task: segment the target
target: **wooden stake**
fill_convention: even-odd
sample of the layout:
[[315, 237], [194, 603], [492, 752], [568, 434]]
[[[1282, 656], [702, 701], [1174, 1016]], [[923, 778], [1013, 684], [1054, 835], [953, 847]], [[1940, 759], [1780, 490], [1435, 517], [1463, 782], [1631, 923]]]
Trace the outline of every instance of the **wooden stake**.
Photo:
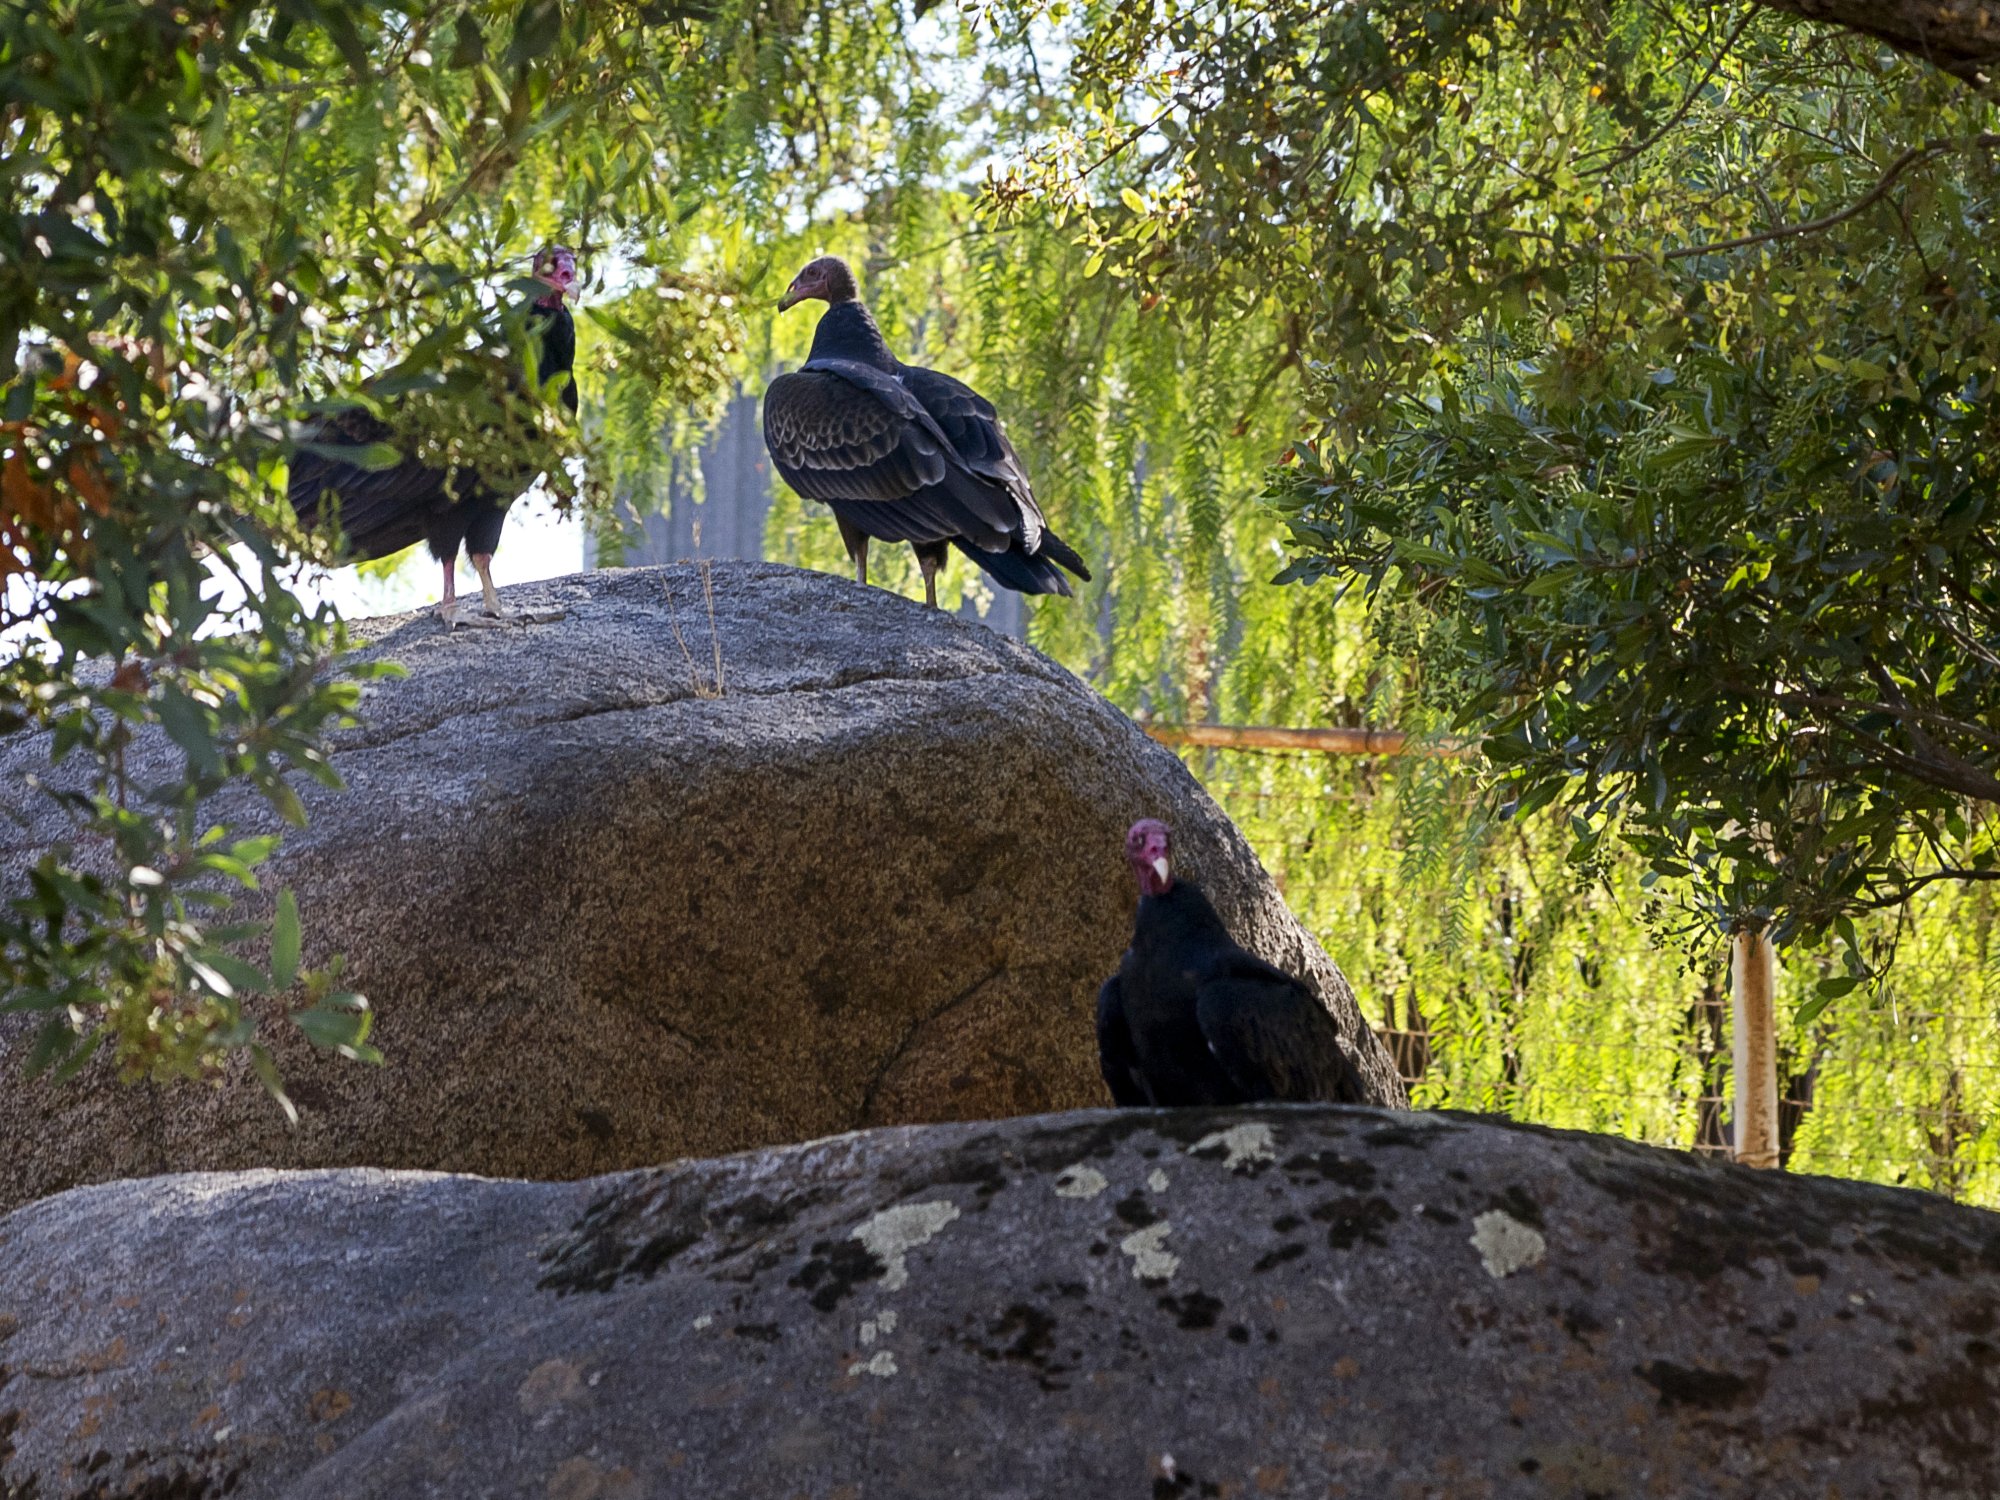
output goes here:
[[1779, 1167], [1779, 1142], [1774, 999], [1776, 958], [1774, 945], [1762, 930], [1745, 930], [1732, 937], [1734, 1153], [1737, 1162], [1762, 1169]]

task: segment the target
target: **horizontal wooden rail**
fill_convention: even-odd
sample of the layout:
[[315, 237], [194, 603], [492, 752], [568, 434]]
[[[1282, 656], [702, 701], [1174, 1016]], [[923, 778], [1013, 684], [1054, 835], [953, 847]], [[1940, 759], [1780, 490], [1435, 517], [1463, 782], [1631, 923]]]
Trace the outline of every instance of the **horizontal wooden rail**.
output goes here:
[[1469, 748], [1460, 743], [1413, 741], [1404, 731], [1340, 727], [1299, 728], [1275, 726], [1187, 725], [1145, 724], [1148, 735], [1166, 745], [1229, 749], [1274, 750], [1301, 750], [1327, 754], [1395, 756], [1405, 754], [1462, 755]]

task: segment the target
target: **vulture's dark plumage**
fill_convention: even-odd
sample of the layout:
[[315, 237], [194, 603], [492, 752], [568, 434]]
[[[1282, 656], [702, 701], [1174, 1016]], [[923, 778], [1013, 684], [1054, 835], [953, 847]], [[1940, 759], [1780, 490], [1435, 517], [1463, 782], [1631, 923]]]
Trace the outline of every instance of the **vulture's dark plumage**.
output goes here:
[[1172, 877], [1167, 826], [1143, 819], [1128, 833], [1126, 853], [1142, 888], [1134, 934], [1116, 975], [1104, 982], [1097, 1001], [1097, 1029], [1102, 1076], [1120, 1106], [1225, 1105], [1278, 1100], [1366, 1102], [1360, 1079], [1344, 1052], [1332, 1016], [1304, 983], [1239, 948], [1199, 887]]
[[824, 256], [802, 269], [779, 304], [781, 311], [807, 298], [827, 301], [806, 364], [771, 381], [764, 404], [765, 442], [780, 475], [802, 496], [823, 502], [833, 511], [860, 582], [866, 583], [869, 539], [910, 542], [923, 572], [928, 603], [936, 605], [935, 573], [954, 545], [1003, 586], [1023, 593], [1068, 595], [1072, 592], [1058, 565], [1086, 581], [1091, 577], [1081, 557], [1049, 529], [1035, 500], [1030, 482], [989, 401], [955, 378], [897, 360], [858, 294], [846, 263]]
[[[483, 613], [489, 620], [504, 618], [489, 570], [510, 504], [535, 481], [536, 473], [485, 474], [466, 469], [438, 469], [411, 458], [387, 468], [371, 469], [340, 455], [339, 449], [394, 441], [391, 427], [366, 409], [350, 408], [322, 418], [307, 431], [291, 461], [288, 499], [305, 526], [316, 525], [323, 505], [334, 500], [351, 561], [384, 557], [423, 540], [445, 570], [440, 611], [449, 623], [469, 623], [477, 618], [458, 615], [454, 567], [462, 545], [480, 576]], [[574, 252], [557, 245], [537, 254], [533, 275], [547, 287], [529, 308], [529, 328], [540, 336], [537, 374], [543, 382], [573, 371], [576, 326], [564, 299], [578, 277]], [[578, 404], [574, 379], [567, 379], [561, 396], [572, 415]]]

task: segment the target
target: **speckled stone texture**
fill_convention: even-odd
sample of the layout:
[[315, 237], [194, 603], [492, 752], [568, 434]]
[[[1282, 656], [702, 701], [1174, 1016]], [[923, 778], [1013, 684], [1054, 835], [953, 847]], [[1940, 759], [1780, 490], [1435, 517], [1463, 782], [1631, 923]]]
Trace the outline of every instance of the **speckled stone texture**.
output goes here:
[[0, 1219], [0, 1494], [348, 1500], [481, 1497], [938, 1500], [942, 1497], [1689, 1497], [1946, 1500], [2000, 1491], [2000, 1218], [1912, 1192], [1742, 1170], [1615, 1141], [1454, 1116], [1304, 1105], [1235, 1111], [1125, 1111], [886, 1130], [582, 1183], [532, 1184], [374, 1171], [187, 1176], [78, 1189]]
[[[17, 1079], [27, 1029], [0, 1020], [0, 1140], [34, 1144], [0, 1154], [0, 1209], [84, 1181], [184, 1169], [368, 1165], [569, 1178], [882, 1124], [1001, 1116], [1108, 1102], [1094, 1063], [1093, 995], [1127, 943], [1136, 895], [1121, 854], [1124, 829], [1142, 814], [1173, 821], [1183, 868], [1204, 883], [1244, 944], [1317, 985], [1382, 1103], [1404, 1096], [1337, 968], [1292, 917], [1246, 843], [1177, 760], [1071, 675], [1014, 641], [881, 590], [769, 564], [715, 566], [713, 631], [694, 567], [604, 572], [507, 591], [512, 604], [564, 606], [563, 623], [449, 634], [427, 613], [372, 622], [368, 654], [403, 662], [411, 677], [370, 689], [366, 725], [337, 751], [347, 794], [306, 789], [311, 828], [289, 837], [273, 882], [297, 888], [312, 961], [340, 951], [379, 1010], [380, 1071], [314, 1055], [280, 1018], [268, 1029], [305, 1120], [294, 1132], [246, 1075], [213, 1092], [24, 1087]], [[11, 879], [57, 828], [40, 810], [25, 838], [0, 819], [0, 871]], [[18, 801], [23, 773], [46, 766], [46, 744], [0, 740], [0, 787]], [[179, 753], [157, 736], [133, 747], [134, 776], [173, 775]], [[274, 827], [262, 807], [219, 798], [219, 809]], [[718, 640], [726, 692], [712, 693]]]

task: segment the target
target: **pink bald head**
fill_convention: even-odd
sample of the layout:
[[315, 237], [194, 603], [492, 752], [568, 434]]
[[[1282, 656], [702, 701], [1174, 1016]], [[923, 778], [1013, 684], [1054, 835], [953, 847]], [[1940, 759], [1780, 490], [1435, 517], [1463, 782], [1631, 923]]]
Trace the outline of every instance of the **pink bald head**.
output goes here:
[[802, 301], [815, 299], [824, 301], [831, 305], [858, 300], [858, 290], [852, 273], [844, 261], [834, 256], [822, 256], [809, 263], [797, 274], [778, 304], [778, 310], [783, 311]]
[[1140, 820], [1131, 826], [1126, 837], [1125, 847], [1126, 857], [1133, 870], [1143, 895], [1164, 896], [1173, 885], [1169, 855], [1171, 838], [1170, 830], [1162, 821], [1148, 818]]
[[570, 247], [562, 245], [548, 245], [538, 252], [533, 265], [533, 277], [551, 288], [551, 294], [546, 300], [559, 303], [575, 285], [578, 279], [577, 255]]

